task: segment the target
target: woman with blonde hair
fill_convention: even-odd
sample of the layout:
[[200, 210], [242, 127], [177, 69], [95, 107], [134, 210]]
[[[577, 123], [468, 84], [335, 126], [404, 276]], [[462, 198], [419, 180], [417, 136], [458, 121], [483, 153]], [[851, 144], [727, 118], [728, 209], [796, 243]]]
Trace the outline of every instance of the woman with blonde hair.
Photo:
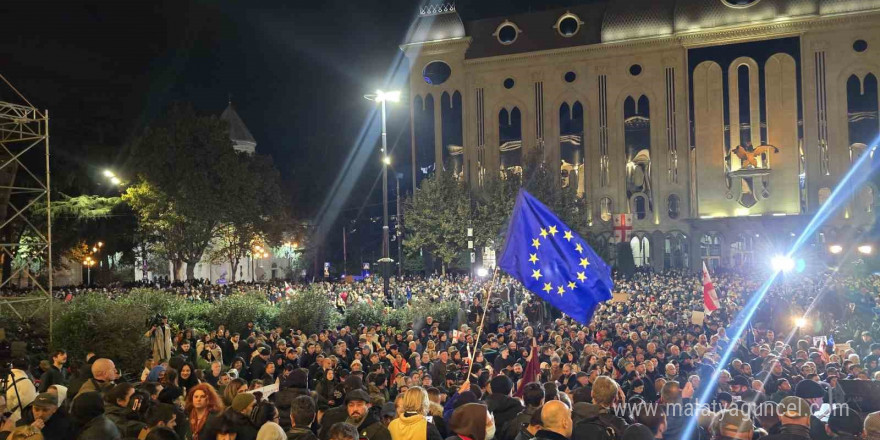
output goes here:
[[436, 426], [428, 420], [427, 415], [430, 407], [430, 403], [427, 391], [421, 387], [414, 387], [407, 390], [400, 401], [398, 408], [399, 417], [393, 420], [388, 427], [393, 440], [443, 440]]

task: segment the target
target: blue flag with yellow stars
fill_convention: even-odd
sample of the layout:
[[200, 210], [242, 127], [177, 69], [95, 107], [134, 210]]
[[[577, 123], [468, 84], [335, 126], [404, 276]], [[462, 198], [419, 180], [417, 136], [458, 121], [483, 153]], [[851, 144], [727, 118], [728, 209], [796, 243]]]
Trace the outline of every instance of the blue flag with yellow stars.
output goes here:
[[612, 298], [613, 283], [609, 266], [599, 258], [581, 237], [570, 229], [549, 209], [526, 191], [520, 189], [509, 223], [505, 246], [498, 266], [518, 280], [529, 290], [582, 324], [588, 324], [598, 304]]

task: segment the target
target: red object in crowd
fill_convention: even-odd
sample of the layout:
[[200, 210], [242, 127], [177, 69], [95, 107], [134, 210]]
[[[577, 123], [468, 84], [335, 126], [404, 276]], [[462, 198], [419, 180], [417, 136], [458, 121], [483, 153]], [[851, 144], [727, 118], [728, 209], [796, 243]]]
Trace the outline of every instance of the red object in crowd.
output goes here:
[[522, 397], [524, 385], [538, 380], [538, 376], [540, 372], [540, 366], [538, 348], [537, 346], [532, 346], [530, 359], [523, 372], [522, 379], [514, 395], [516, 397]]
[[703, 262], [702, 274], [704, 307], [707, 315], [711, 315], [712, 312], [718, 309], [720, 304], [708, 271], [705, 262]]

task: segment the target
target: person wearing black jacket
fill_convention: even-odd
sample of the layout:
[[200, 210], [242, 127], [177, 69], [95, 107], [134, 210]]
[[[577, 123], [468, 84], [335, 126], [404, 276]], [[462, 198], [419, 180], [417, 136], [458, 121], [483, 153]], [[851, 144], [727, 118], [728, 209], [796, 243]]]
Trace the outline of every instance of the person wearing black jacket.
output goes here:
[[[345, 422], [349, 416], [346, 405], [342, 405], [328, 409], [321, 418], [321, 427], [318, 434], [319, 440], [328, 440], [330, 427], [337, 422]], [[342, 389], [346, 397], [355, 390], [363, 390], [363, 382], [361, 377], [356, 375], [350, 375], [343, 380]]]
[[499, 375], [492, 379], [489, 384], [490, 393], [486, 400], [488, 409], [494, 416], [496, 430], [501, 436], [498, 440], [509, 440], [504, 434], [508, 429], [508, 424], [524, 409], [520, 401], [511, 397], [513, 386], [512, 382], [506, 375]]
[[316, 407], [314, 401], [307, 395], [296, 397], [290, 406], [289, 427], [286, 431], [288, 440], [317, 440], [317, 438], [310, 428], [316, 416]]
[[545, 395], [543, 386], [535, 381], [524, 385], [522, 395], [525, 405], [525, 409], [515, 416], [502, 431], [498, 431], [496, 437], [500, 440], [514, 440], [524, 427], [528, 425], [535, 412], [539, 411], [544, 402]]
[[235, 440], [256, 440], [258, 430], [248, 416], [251, 412], [256, 404], [256, 400], [254, 395], [249, 393], [240, 393], [234, 398], [231, 406], [222, 412], [222, 416], [209, 418], [199, 436], [200, 439], [214, 439], [222, 430], [223, 425], [230, 424], [233, 430], [236, 434]]
[[535, 434], [535, 439], [540, 440], [567, 440], [573, 437], [573, 425], [571, 416], [571, 412], [565, 404], [560, 401], [552, 401], [543, 406], [541, 413], [542, 428]]
[[73, 402], [71, 413], [72, 419], [78, 430], [77, 440], [121, 440], [122, 436], [116, 425], [105, 416], [104, 402], [100, 393], [95, 391], [90, 391], [78, 394]]
[[360, 388], [347, 394], [345, 400], [346, 409], [348, 414], [347, 421], [357, 427], [360, 437], [367, 440], [391, 440], [391, 435], [388, 429], [375, 415], [370, 412], [371, 404], [371, 400], [369, 394]]
[[266, 367], [269, 357], [270, 353], [268, 348], [262, 347], [258, 350], [258, 355], [254, 357], [250, 364], [250, 377], [253, 379], [261, 379], [265, 374]]
[[67, 353], [63, 350], [56, 350], [52, 356], [52, 364], [48, 370], [40, 376], [40, 383], [39, 392], [45, 392], [53, 385], [67, 385], [67, 380], [66, 373], [64, 370], [64, 365], [67, 361]]
[[65, 411], [59, 408], [59, 404], [57, 396], [51, 393], [41, 393], [36, 398], [32, 404], [22, 410], [22, 418], [16, 422], [16, 426], [34, 425], [35, 427], [39, 428], [45, 439], [50, 440], [73, 440], [75, 432], [72, 428], [71, 420]]

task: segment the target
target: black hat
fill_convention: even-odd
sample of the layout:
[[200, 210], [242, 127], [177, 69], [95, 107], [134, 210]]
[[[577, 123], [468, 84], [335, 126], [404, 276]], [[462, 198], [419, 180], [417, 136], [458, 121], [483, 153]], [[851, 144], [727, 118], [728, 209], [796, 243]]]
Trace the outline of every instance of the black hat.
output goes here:
[[270, 350], [268, 348], [264, 347], [260, 347], [257, 351], [258, 351], [258, 354], [262, 356], [264, 355], [268, 355], [270, 354]]
[[795, 389], [795, 396], [806, 399], [815, 398], [821, 398], [825, 396], [825, 391], [820, 384], [811, 380], [801, 380], [797, 385]]
[[716, 399], [720, 402], [722, 401], [730, 403], [733, 399], [730, 393], [725, 392], [721, 392], [717, 394]]
[[361, 389], [356, 389], [347, 393], [345, 397], [345, 402], [346, 404], [352, 401], [362, 401], [366, 403], [371, 403], [372, 400], [367, 392]]
[[739, 375], [735, 377], [734, 377], [730, 383], [731, 386], [736, 385], [749, 387], [750, 385], [749, 380], [744, 376]]
[[833, 409], [828, 421], [828, 425], [831, 430], [838, 434], [846, 433], [844, 434], [857, 435], [863, 430], [863, 423], [861, 418], [855, 410], [850, 409], [847, 405], [843, 405], [843, 406]]

